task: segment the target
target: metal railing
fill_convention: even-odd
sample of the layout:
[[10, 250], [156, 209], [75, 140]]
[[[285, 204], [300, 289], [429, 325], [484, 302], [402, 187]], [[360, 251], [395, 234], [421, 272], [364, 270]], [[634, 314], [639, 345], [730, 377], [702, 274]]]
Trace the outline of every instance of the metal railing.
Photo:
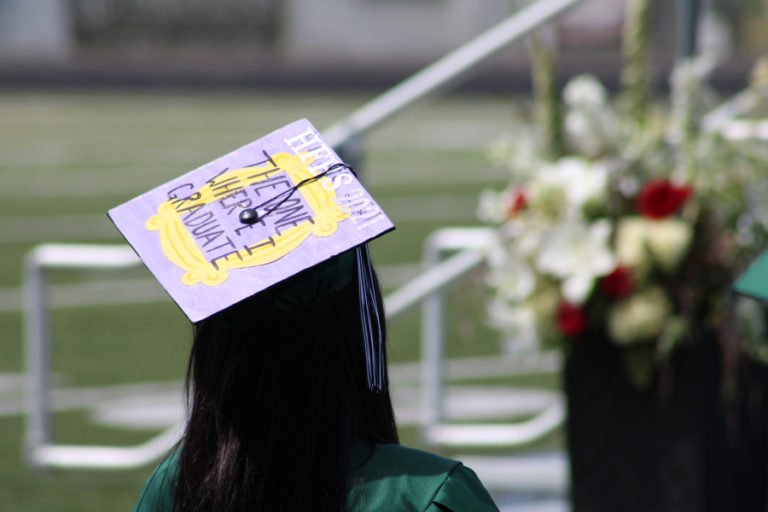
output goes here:
[[[141, 262], [128, 245], [43, 244], [30, 251], [25, 261], [24, 290], [25, 359], [27, 380], [25, 453], [28, 464], [37, 467], [104, 468], [127, 468], [145, 465], [164, 455], [179, 438], [180, 426], [175, 425], [150, 441], [134, 447], [74, 446], [56, 444], [53, 440], [51, 428], [49, 396], [50, 356], [51, 351], [48, 315], [48, 296], [47, 273], [53, 269], [129, 269], [141, 266]], [[444, 290], [470, 270], [481, 265], [483, 261], [482, 255], [476, 251], [468, 251], [449, 258], [386, 299], [385, 304], [389, 320], [400, 318], [428, 295]]]
[[[449, 288], [471, 272], [484, 266], [486, 250], [494, 240], [494, 232], [486, 228], [447, 228], [434, 233], [426, 240], [424, 258], [425, 272], [384, 299], [388, 322], [395, 322], [422, 303], [422, 427], [425, 441], [430, 444], [474, 446], [505, 445], [512, 446], [528, 443], [548, 433], [561, 424], [563, 417], [562, 404], [557, 402], [532, 419], [509, 425], [457, 425], [444, 423], [444, 354], [445, 294]], [[25, 446], [26, 460], [34, 467], [121, 469], [138, 467], [151, 463], [166, 454], [180, 436], [180, 424], [174, 425], [154, 438], [140, 445], [128, 447], [60, 445], [54, 442], [51, 431], [49, 395], [50, 355], [51, 349], [48, 328], [48, 289], [46, 275], [52, 269], [129, 269], [141, 266], [141, 262], [128, 245], [44, 244], [33, 249], [25, 260], [25, 342], [27, 389], [27, 417]]]
[[358, 166], [359, 155], [362, 150], [362, 137], [371, 130], [416, 102], [457, 85], [472, 76], [480, 65], [506, 47], [522, 39], [585, 0], [538, 0], [447, 55], [428, 66], [324, 130], [323, 135], [327, 142], [338, 151], [344, 160], [351, 165]]
[[[422, 301], [421, 343], [422, 375], [422, 438], [426, 444], [434, 446], [488, 447], [493, 446], [512, 447], [530, 443], [550, 433], [561, 425], [565, 418], [564, 408], [561, 401], [557, 401], [526, 421], [507, 424], [456, 424], [445, 422], [444, 382], [446, 301], [444, 287], [432, 286], [440, 284], [437, 278], [432, 281], [428, 281], [433, 271], [438, 277], [442, 268], [451, 261], [454, 267], [458, 267], [460, 262], [465, 262], [464, 273], [455, 272], [451, 277], [459, 278], [485, 263], [485, 255], [496, 242], [496, 232], [487, 228], [445, 228], [432, 233], [426, 240], [423, 260], [426, 267], [432, 269], [423, 274], [424, 282], [420, 282], [418, 278], [404, 289], [412, 285], [419, 291], [412, 294], [413, 299]], [[455, 255], [444, 261], [445, 253], [460, 251]]]
[[43, 244], [34, 248], [27, 255], [24, 266], [24, 339], [26, 374], [26, 410], [25, 457], [28, 464], [35, 467], [98, 468], [119, 468], [124, 469], [143, 466], [165, 454], [179, 438], [181, 425], [175, 425], [156, 437], [143, 444], [131, 447], [85, 446], [60, 445], [53, 442], [50, 417], [49, 389], [50, 385], [50, 344], [47, 271], [53, 269], [126, 269], [141, 266], [140, 261], [131, 247], [124, 245]]

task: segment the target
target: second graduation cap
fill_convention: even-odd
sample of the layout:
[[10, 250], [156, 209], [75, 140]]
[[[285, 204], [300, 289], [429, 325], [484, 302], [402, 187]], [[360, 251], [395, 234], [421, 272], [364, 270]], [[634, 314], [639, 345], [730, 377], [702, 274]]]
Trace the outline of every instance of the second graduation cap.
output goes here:
[[768, 303], [768, 249], [766, 249], [736, 281], [733, 287], [736, 292], [745, 295], [755, 298], [764, 302]]

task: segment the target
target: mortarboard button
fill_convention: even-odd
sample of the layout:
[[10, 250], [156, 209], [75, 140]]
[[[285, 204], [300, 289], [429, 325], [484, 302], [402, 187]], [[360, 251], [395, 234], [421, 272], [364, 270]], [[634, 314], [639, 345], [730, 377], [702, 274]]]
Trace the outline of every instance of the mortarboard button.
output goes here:
[[255, 209], [251, 208], [248, 208], [241, 211], [239, 215], [239, 219], [242, 224], [250, 225], [254, 224], [259, 221], [259, 216]]

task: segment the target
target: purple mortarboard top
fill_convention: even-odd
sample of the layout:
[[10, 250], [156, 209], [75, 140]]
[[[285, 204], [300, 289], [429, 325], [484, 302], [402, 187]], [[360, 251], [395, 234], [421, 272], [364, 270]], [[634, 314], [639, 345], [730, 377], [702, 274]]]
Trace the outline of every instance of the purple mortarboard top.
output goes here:
[[[394, 225], [308, 120], [300, 120], [181, 176], [109, 211], [109, 216], [145, 264], [192, 322], [197, 322], [302, 271], [393, 229]], [[259, 220], [251, 225], [240, 220], [241, 211], [254, 209]]]

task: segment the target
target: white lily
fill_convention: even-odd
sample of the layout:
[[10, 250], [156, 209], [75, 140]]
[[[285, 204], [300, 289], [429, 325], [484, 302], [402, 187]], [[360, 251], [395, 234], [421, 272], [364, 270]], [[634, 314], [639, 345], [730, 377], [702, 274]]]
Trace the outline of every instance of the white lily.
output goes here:
[[559, 160], [553, 165], [543, 168], [537, 176], [539, 186], [546, 190], [557, 189], [562, 190], [564, 198], [571, 213], [580, 212], [584, 204], [589, 201], [601, 198], [605, 195], [608, 176], [608, 167], [599, 162], [592, 163], [582, 158], [574, 157], [567, 157]]
[[580, 220], [570, 219], [551, 230], [543, 236], [535, 263], [538, 270], [562, 279], [561, 291], [566, 301], [578, 305], [583, 304], [594, 286], [595, 279], [611, 272], [616, 267], [616, 258], [608, 244], [611, 228], [610, 222], [606, 219], [598, 220], [590, 226]]

